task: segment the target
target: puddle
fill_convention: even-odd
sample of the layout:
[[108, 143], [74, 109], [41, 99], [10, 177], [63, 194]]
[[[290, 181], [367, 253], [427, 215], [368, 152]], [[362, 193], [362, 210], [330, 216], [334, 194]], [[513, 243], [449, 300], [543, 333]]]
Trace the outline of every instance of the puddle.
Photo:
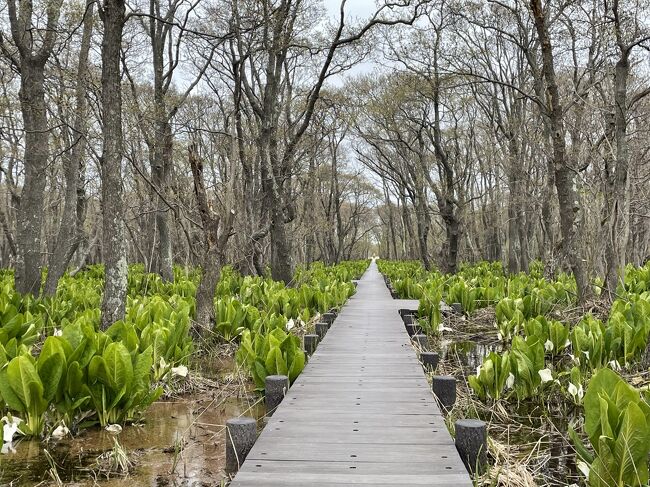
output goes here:
[[[0, 486], [15, 486], [56, 485], [50, 472], [51, 467], [45, 449], [50, 454], [62, 483], [71, 486], [88, 486], [99, 485], [103, 487], [122, 486], [217, 486], [226, 477], [223, 471], [225, 464], [225, 437], [224, 426], [227, 419], [243, 415], [255, 417], [262, 428], [261, 419], [264, 415], [264, 406], [257, 396], [243, 397], [224, 397], [223, 391], [215, 391], [223, 393], [213, 398], [204, 394], [199, 397], [189, 397], [174, 401], [161, 401], [153, 404], [147, 412], [142, 424], [126, 426], [117, 437], [121, 446], [128, 452], [128, 457], [134, 464], [127, 476], [117, 474], [105, 475], [96, 460], [101, 454], [113, 450], [115, 436], [97, 427], [85, 430], [76, 437], [48, 443], [22, 440], [15, 445], [16, 453], [0, 456]], [[180, 452], [175, 451], [182, 444]]]
[[505, 350], [503, 343], [497, 341], [491, 342], [481, 342], [478, 337], [475, 339], [468, 339], [456, 340], [443, 338], [436, 343], [436, 348], [440, 356], [443, 360], [455, 362], [462, 366], [464, 371], [467, 375], [476, 373], [476, 368], [483, 363], [484, 358], [492, 352], [500, 353]]

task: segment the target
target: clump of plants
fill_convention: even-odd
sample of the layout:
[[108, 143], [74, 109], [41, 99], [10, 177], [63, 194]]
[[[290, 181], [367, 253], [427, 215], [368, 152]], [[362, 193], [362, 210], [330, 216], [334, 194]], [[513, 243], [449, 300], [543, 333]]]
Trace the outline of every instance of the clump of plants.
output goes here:
[[600, 369], [591, 379], [584, 398], [584, 419], [583, 430], [589, 444], [584, 444], [572, 428], [570, 434], [582, 463], [581, 468], [586, 475], [592, 487], [609, 487], [640, 486], [647, 485], [649, 479], [648, 468], [648, 457], [650, 453], [650, 407], [646, 398], [637, 390], [626, 382], [615, 372], [610, 369]]
[[570, 432], [582, 463], [581, 468], [591, 486], [647, 486], [650, 448], [648, 390], [639, 391], [617, 373], [622, 370], [635, 371], [648, 348], [650, 333], [650, 265], [639, 268], [627, 266], [624, 284], [617, 289], [618, 299], [613, 302], [606, 318], [587, 315], [568, 323], [560, 318], [563, 310], [573, 304], [576, 291], [574, 278], [564, 273], [551, 280], [543, 277], [543, 265], [537, 262], [531, 265], [530, 273], [507, 276], [499, 264], [484, 263], [462, 266], [457, 275], [444, 275], [436, 271], [426, 272], [410, 263], [385, 263], [381, 265], [396, 290], [402, 289], [395, 283], [410, 279], [407, 293], [419, 296], [420, 304], [418, 312], [420, 324], [427, 333], [435, 333], [442, 328], [439, 302], [460, 303], [464, 313], [470, 315], [483, 306], [494, 305], [497, 336], [505, 350], [500, 353], [489, 353], [468, 380], [470, 391], [481, 401], [496, 407], [506, 403], [527, 407], [558, 410], [577, 418], [587, 442], [582, 442], [575, 430]]
[[[0, 406], [26, 436], [43, 437], [62, 424], [74, 432], [93, 425], [125, 424], [140, 419], [147, 407], [161, 396], [164, 384], [172, 374], [186, 367], [195, 348], [190, 332], [195, 309], [195, 294], [199, 271], [174, 268], [174, 282], [164, 282], [159, 276], [147, 273], [141, 264], [129, 268], [127, 309], [125, 317], [104, 331], [99, 330], [103, 266], [91, 266], [74, 276], [65, 275], [60, 281], [55, 297], [43, 299], [20, 295], [14, 291], [12, 273], [3, 271], [0, 276]], [[330, 266], [316, 264], [298, 271], [294, 285], [288, 286], [265, 277], [244, 277], [229, 268], [225, 269], [215, 292], [215, 335], [221, 340], [241, 342], [236, 360], [249, 371], [257, 388], [262, 388], [267, 374], [287, 374], [293, 382], [303, 368], [306, 360], [299, 338], [290, 331], [291, 323], [309, 322], [324, 312], [341, 306], [355, 291], [350, 280], [359, 277], [369, 264], [366, 260]]]

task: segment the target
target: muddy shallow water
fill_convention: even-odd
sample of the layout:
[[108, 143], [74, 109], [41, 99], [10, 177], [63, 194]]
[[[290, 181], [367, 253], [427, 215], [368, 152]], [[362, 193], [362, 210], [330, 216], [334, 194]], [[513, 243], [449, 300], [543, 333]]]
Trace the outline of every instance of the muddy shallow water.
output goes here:
[[[182, 397], [173, 401], [158, 401], [149, 408], [140, 424], [126, 426], [118, 436], [97, 427], [82, 431], [77, 437], [47, 442], [20, 440], [15, 444], [16, 453], [0, 455], [0, 486], [12, 486], [57, 485], [56, 474], [65, 486], [118, 486], [215, 486], [227, 477], [223, 470], [225, 463], [225, 435], [224, 426], [227, 419], [243, 415], [255, 417], [261, 425], [265, 407], [256, 394], [234, 393], [218, 388], [198, 395]], [[127, 474], [107, 473], [107, 457], [114, 448], [115, 438], [125, 450], [132, 465]], [[52, 461], [56, 466], [56, 473], [53, 472]]]

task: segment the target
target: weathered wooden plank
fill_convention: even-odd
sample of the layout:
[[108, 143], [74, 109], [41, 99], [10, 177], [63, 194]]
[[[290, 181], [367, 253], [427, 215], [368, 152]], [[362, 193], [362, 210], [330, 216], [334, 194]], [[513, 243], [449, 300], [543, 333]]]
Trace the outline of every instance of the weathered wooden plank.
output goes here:
[[366, 444], [350, 443], [345, 445], [335, 444], [303, 442], [293, 442], [283, 441], [280, 448], [275, 448], [272, 442], [262, 440], [259, 448], [249, 454], [248, 460], [306, 461], [321, 461], [326, 460], [332, 462], [372, 462], [389, 464], [402, 463], [415, 463], [422, 462], [427, 464], [439, 460], [441, 465], [449, 465], [458, 468], [462, 465], [460, 458], [443, 454], [437, 454], [430, 445], [401, 445], [397, 447], [392, 444]]
[[[257, 460], [253, 462], [249, 462], [242, 468], [242, 472], [252, 472], [266, 474], [283, 473], [306, 474], [325, 474], [333, 476], [343, 474], [353, 476], [384, 475], [394, 475], [396, 467], [395, 463], [347, 461], [338, 462], [326, 461], [306, 461], [296, 462]], [[431, 475], [458, 474], [465, 473], [465, 468], [461, 462], [455, 463], [442, 461], [438, 462], [406, 462], [407, 471], [409, 475]]]
[[358, 284], [357, 292], [346, 304], [303, 371], [267, 424], [231, 485], [235, 487], [294, 486], [336, 487], [353, 485], [392, 486], [439, 486], [468, 487], [472, 484], [457, 453], [397, 310], [401, 308], [417, 309], [417, 301], [392, 300], [374, 262]]
[[421, 428], [425, 428], [429, 426], [440, 426], [443, 421], [442, 413], [438, 412], [432, 414], [428, 412], [419, 414], [410, 413], [402, 414], [389, 413], [385, 411], [378, 413], [373, 413], [364, 411], [363, 415], [355, 414], [345, 411], [332, 411], [323, 406], [322, 408], [313, 410], [293, 408], [289, 410], [279, 411], [269, 420], [268, 424], [272, 424], [276, 421], [281, 422], [298, 421], [302, 423], [315, 423], [324, 424], [348, 422], [355, 424], [362, 424], [388, 426], [409, 426]]
[[[343, 384], [346, 383], [359, 383], [359, 377], [340, 377], [333, 374], [329, 376], [325, 375], [319, 376], [315, 375], [309, 377], [309, 384], [326, 384], [334, 382]], [[414, 377], [412, 378], [405, 378], [397, 383], [391, 383], [391, 388], [399, 387], [400, 383], [411, 386], [429, 388], [427, 382], [422, 380], [420, 377]], [[364, 384], [373, 385], [381, 384], [385, 385], [387, 381], [382, 377], [371, 377], [363, 379]], [[301, 381], [295, 383], [290, 387], [293, 388], [300, 387], [306, 384]]]
[[289, 440], [297, 438], [304, 438], [306, 442], [313, 437], [318, 436], [318, 443], [339, 444], [346, 444], [350, 443], [363, 444], [417, 445], [449, 445], [453, 443], [448, 433], [442, 427], [433, 429], [417, 428], [382, 428], [379, 432], [376, 426], [366, 426], [360, 425], [351, 425], [347, 428], [330, 426], [324, 429], [322, 425], [300, 425], [271, 428], [266, 427], [259, 439], [270, 440], [278, 446], [285, 440]]
[[[399, 473], [380, 475], [370, 473], [362, 475], [347, 472], [338, 474], [322, 473], [300, 473], [292, 471], [263, 474], [259, 472], [241, 471], [230, 485], [234, 487], [260, 487], [299, 486], [304, 487], [311, 486], [324, 487], [358, 485], [387, 486], [393, 487], [400, 486], [412, 486], [453, 487], [472, 486], [467, 473], [455, 473], [434, 475], [430, 474], [414, 475], [409, 473], [409, 465], [404, 465]], [[299, 462], [284, 462], [289, 466], [299, 465]]]

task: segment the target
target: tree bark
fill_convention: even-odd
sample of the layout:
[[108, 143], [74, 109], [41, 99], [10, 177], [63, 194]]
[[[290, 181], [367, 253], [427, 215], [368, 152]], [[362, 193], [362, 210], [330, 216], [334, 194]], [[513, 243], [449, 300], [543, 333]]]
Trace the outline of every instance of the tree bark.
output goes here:
[[[173, 153], [173, 137], [170, 116], [165, 98], [167, 90], [165, 83], [164, 62], [164, 54], [166, 47], [166, 42], [171, 33], [169, 25], [159, 18], [161, 14], [159, 2], [150, 1], [149, 35], [151, 40], [154, 81], [154, 109], [155, 117], [154, 126], [153, 155], [151, 167], [152, 181], [158, 192], [156, 196], [155, 227], [157, 236], [156, 263], [156, 272], [166, 281], [174, 281], [172, 247], [170, 228], [172, 213], [166, 200], [170, 196], [169, 185]], [[165, 18], [166, 22], [173, 19], [177, 4], [171, 3]], [[171, 72], [166, 75], [171, 77]], [[174, 62], [169, 58], [170, 63]]]
[[104, 0], [100, 12], [100, 17], [103, 23], [104, 31], [101, 50], [102, 58], [102, 73], [101, 77], [102, 93], [102, 126], [103, 148], [101, 160], [103, 231], [102, 240], [105, 274], [101, 327], [105, 329], [115, 322], [123, 318], [125, 313], [128, 268], [127, 263], [125, 231], [125, 207], [123, 193], [122, 162], [123, 154], [122, 106], [121, 83], [121, 47], [125, 17], [125, 0]]
[[[516, 207], [517, 201], [516, 188], [517, 182], [515, 177], [511, 174], [508, 180], [509, 191], [508, 208], [507, 212], [508, 216], [508, 272], [515, 275], [518, 271], [518, 264], [516, 247], [517, 237], [517, 212]], [[513, 168], [510, 169], [512, 172]]]
[[416, 207], [416, 211], [418, 234], [418, 243], [420, 258], [426, 270], [431, 270], [431, 264], [428, 253], [428, 237], [429, 233], [428, 212], [428, 207], [423, 189], [417, 197]]
[[44, 196], [49, 155], [49, 130], [45, 97], [44, 78], [45, 66], [52, 53], [57, 34], [62, 0], [55, 0], [49, 3], [46, 8], [47, 23], [40, 48], [36, 49], [36, 40], [39, 36], [38, 29], [32, 24], [33, 2], [21, 1], [17, 12], [15, 0], [8, 0], [9, 19], [12, 36], [18, 52], [18, 58], [10, 57], [10, 60], [20, 72], [20, 88], [19, 95], [25, 135], [24, 164], [24, 182], [17, 214], [16, 263], [15, 285], [18, 292], [37, 295], [40, 291], [42, 258], [41, 251], [41, 237], [44, 220]]
[[614, 26], [619, 54], [614, 73], [614, 132], [616, 153], [615, 162], [615, 168], [611, 174], [606, 174], [608, 187], [606, 193], [606, 201], [610, 202], [605, 221], [606, 232], [605, 249], [606, 270], [605, 283], [610, 296], [614, 295], [618, 282], [624, 282], [627, 246], [629, 238], [629, 219], [630, 193], [628, 172], [629, 166], [629, 153], [627, 135], [627, 86], [630, 68], [629, 57], [632, 46], [624, 44], [618, 8], [618, 2], [614, 2], [613, 7]]
[[196, 197], [203, 227], [204, 241], [204, 252], [202, 262], [202, 273], [196, 296], [196, 315], [193, 330], [195, 335], [206, 336], [213, 330], [215, 320], [214, 297], [216, 287], [220, 278], [221, 269], [225, 261], [225, 253], [226, 245], [232, 233], [234, 214], [233, 210], [228, 213], [222, 229], [220, 229], [220, 218], [211, 210], [204, 184], [203, 175], [203, 165], [195, 146], [191, 144], [188, 154], [193, 177], [195, 198]]
[[[395, 232], [396, 234], [395, 224], [396, 226], [395, 220], [393, 214], [393, 209], [392, 204], [387, 186], [385, 180], [382, 179], [384, 198], [385, 204], [387, 208], [388, 218], [388, 225], [389, 237], [387, 245], [387, 259], [398, 259], [398, 253]], [[392, 248], [392, 255], [391, 252], [391, 246]]]
[[83, 25], [83, 31], [78, 63], [75, 96], [76, 108], [72, 131], [72, 149], [70, 155], [66, 158], [64, 168], [65, 182], [64, 208], [54, 249], [48, 261], [48, 273], [44, 288], [44, 296], [55, 296], [58, 282], [63, 275], [80, 243], [81, 237], [81, 217], [78, 213], [83, 213], [83, 206], [79, 205], [80, 195], [83, 201], [84, 194], [80, 194], [80, 174], [86, 149], [87, 111], [86, 93], [87, 85], [88, 59], [93, 28], [93, 18], [94, 0], [87, 1]]
[[154, 146], [154, 157], [152, 167], [152, 182], [161, 194], [156, 196], [157, 205], [155, 215], [155, 224], [157, 236], [157, 265], [156, 272], [166, 281], [170, 282], [174, 280], [171, 232], [171, 222], [173, 214], [163, 196], [169, 199], [169, 180], [172, 167], [173, 145], [173, 138], [171, 126], [166, 114], [164, 100], [157, 100], [157, 116]]
[[574, 188], [573, 172], [566, 159], [566, 148], [563, 106], [559, 96], [559, 91], [556, 79], [553, 51], [545, 14], [542, 8], [541, 0], [531, 0], [531, 8], [541, 47], [543, 72], [548, 94], [549, 116], [552, 140], [554, 173], [560, 212], [560, 224], [563, 240], [563, 249], [568, 258], [577, 286], [578, 301], [583, 304], [589, 296], [589, 287], [582, 257], [582, 250], [579, 246], [577, 235], [576, 216], [579, 210], [578, 195]]
[[49, 157], [49, 130], [46, 111], [44, 88], [44, 62], [35, 62], [30, 59], [23, 59], [21, 68], [20, 100], [25, 132], [25, 149], [24, 164], [25, 172], [24, 185], [21, 193], [17, 219], [18, 226], [17, 239], [18, 247], [16, 275], [16, 290], [21, 293], [39, 294], [41, 285], [41, 236], [44, 219], [44, 195], [46, 183], [46, 170]]

